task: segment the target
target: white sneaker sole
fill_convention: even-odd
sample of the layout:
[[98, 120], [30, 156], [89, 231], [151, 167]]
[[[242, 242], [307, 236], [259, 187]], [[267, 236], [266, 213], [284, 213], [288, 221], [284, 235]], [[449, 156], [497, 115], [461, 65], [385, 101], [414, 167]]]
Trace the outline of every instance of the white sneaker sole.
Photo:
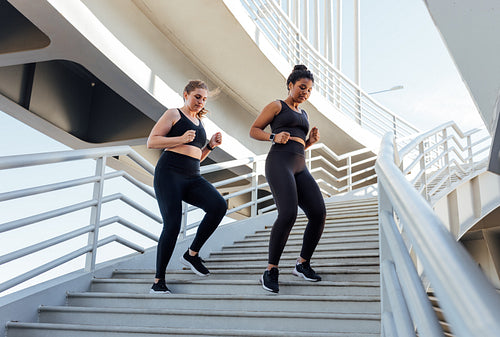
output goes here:
[[302, 277], [306, 280], [312, 282], [317, 282], [320, 280], [316, 279], [312, 279], [307, 277], [302, 273], [298, 272], [295, 268], [292, 272], [293, 275], [297, 277]]
[[277, 294], [278, 294], [279, 290], [277, 291], [275, 291], [265, 286], [263, 278], [263, 275], [261, 275], [260, 282], [262, 285], [263, 289], [272, 293]]
[[190, 268], [195, 274], [199, 276], [206, 277], [210, 275], [210, 273], [206, 274], [204, 274], [200, 272], [188, 261], [182, 256], [180, 258], [180, 262], [184, 265]]

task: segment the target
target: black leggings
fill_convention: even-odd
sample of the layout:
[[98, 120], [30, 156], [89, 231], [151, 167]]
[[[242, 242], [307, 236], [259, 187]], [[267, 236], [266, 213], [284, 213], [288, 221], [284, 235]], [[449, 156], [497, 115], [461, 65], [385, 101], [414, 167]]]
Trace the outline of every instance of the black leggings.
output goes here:
[[305, 165], [304, 145], [294, 141], [290, 141], [286, 144], [274, 144], [267, 157], [265, 169], [266, 177], [271, 189], [278, 210], [278, 214], [271, 231], [269, 246], [268, 264], [278, 265], [288, 237], [296, 219], [298, 205], [305, 212], [308, 222], [304, 234], [302, 248], [300, 255], [305, 260], [310, 260], [323, 232], [326, 215], [326, 208], [319, 187]]
[[196, 235], [189, 249], [198, 252], [215, 230], [226, 213], [227, 203], [216, 189], [205, 179], [199, 174], [200, 160], [184, 155], [169, 151], [165, 151], [161, 156], [156, 166], [154, 180], [154, 188], [164, 224], [159, 240], [157, 249], [156, 278], [164, 280], [166, 268], [171, 257], [180, 231], [182, 212], [182, 200], [207, 212], [199, 225]]

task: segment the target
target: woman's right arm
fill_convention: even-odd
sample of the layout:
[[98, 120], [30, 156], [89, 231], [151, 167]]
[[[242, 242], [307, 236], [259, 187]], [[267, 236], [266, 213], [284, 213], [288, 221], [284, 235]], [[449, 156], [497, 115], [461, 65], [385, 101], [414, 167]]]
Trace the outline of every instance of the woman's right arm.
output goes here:
[[[278, 101], [273, 101], [266, 106], [259, 115], [251, 127], [250, 132], [250, 137], [258, 140], [265, 141], [269, 141], [271, 133], [264, 131], [264, 130], [271, 122], [281, 109], [281, 103]], [[276, 134], [274, 140], [277, 143], [286, 143], [291, 135], [287, 132], [281, 132]]]
[[147, 143], [147, 148], [154, 149], [159, 149], [170, 148], [190, 142], [194, 138], [195, 134], [195, 130], [189, 130], [185, 132], [182, 136], [174, 137], [168, 137], [164, 136], [170, 132], [171, 128], [174, 123], [178, 118], [178, 113], [176, 109], [168, 109], [157, 122], [152, 129], [148, 138]]

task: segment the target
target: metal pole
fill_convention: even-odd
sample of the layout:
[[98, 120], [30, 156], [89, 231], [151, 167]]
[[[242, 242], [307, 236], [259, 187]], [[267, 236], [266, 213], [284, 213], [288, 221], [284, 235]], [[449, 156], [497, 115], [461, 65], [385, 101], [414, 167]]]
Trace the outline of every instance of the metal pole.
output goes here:
[[180, 234], [182, 239], [186, 238], [187, 234], [187, 223], [188, 209], [189, 205], [185, 202], [183, 200], [182, 205], [182, 213], [181, 228], [181, 232]]
[[354, 65], [354, 81], [356, 85], [360, 86], [360, 0], [354, 0], [354, 58], [355, 56]]
[[336, 66], [339, 71], [343, 70], [342, 69], [342, 0], [337, 0], [337, 26], [336, 47]]
[[257, 189], [258, 183], [258, 171], [257, 162], [256, 159], [253, 163], [253, 169], [252, 186], [251, 199], [252, 203], [251, 208], [251, 217], [255, 217], [257, 214], [257, 210], [258, 204], [257, 206], [258, 192], [258, 187]]
[[303, 1], [302, 4], [302, 12], [300, 16], [301, 17], [302, 25], [303, 23], [302, 31], [307, 40], [310, 41], [309, 19], [310, 12], [309, 9], [309, 1]]
[[325, 0], [325, 12], [324, 33], [325, 57], [331, 62], [333, 63], [333, 37], [331, 33], [332, 31], [332, 27], [333, 23], [332, 22], [333, 18], [332, 15], [333, 11], [333, 7], [332, 0]]
[[88, 241], [88, 245], [92, 245], [92, 250], [86, 254], [85, 271], [88, 272], [93, 272], [95, 269], [96, 254], [100, 222], [101, 209], [102, 205], [103, 191], [104, 178], [106, 165], [106, 156], [102, 156], [96, 160], [96, 176], [99, 176], [99, 180], [94, 183], [93, 194], [93, 199], [97, 200], [97, 204], [91, 207], [90, 225], [93, 226], [93, 230], [89, 232]]
[[314, 3], [314, 22], [313, 20], [314, 26], [314, 39], [313, 44], [315, 48], [319, 51], [320, 51], [320, 28], [319, 9], [319, 0], [315, 0]]

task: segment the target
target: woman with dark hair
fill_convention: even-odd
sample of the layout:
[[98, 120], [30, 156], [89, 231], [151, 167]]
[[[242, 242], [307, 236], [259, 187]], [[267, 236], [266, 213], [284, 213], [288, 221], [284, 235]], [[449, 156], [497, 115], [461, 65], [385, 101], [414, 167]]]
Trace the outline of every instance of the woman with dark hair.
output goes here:
[[208, 96], [208, 88], [204, 82], [197, 80], [188, 83], [183, 92], [184, 107], [168, 109], [154, 126], [149, 136], [147, 143], [148, 148], [161, 149], [165, 150], [160, 157], [155, 169], [154, 187], [164, 225], [158, 244], [157, 253], [155, 281], [150, 291], [152, 293], [169, 293], [165, 280], [166, 268], [173, 252], [181, 226], [182, 208], [182, 201], [196, 206], [207, 212], [200, 223], [194, 239], [190, 247], [181, 258], [181, 262], [199, 276], [209, 276], [209, 271], [203, 264], [198, 252], [220, 223], [227, 210], [227, 203], [216, 189], [200, 175], [200, 162], [204, 160], [213, 149], [221, 144], [221, 132], [214, 133], [206, 145], [206, 134], [201, 119], [207, 112], [204, 107]]
[[[265, 173], [278, 210], [278, 215], [272, 227], [269, 244], [268, 266], [261, 278], [262, 285], [265, 290], [278, 293], [279, 287], [278, 278], [279, 274], [278, 265], [290, 232], [296, 220], [298, 205], [304, 211], [308, 219], [308, 223], [304, 232], [302, 249], [292, 273], [309, 281], [320, 281], [321, 277], [310, 267], [310, 260], [322, 234], [326, 216], [326, 210], [323, 198], [317, 184], [306, 167], [304, 150], [319, 140], [320, 136], [317, 128], [313, 126], [307, 139], [309, 125], [307, 113], [298, 106], [309, 98], [314, 82], [313, 74], [303, 65], [296, 65], [287, 80], [288, 97], [283, 100], [277, 100], [270, 103], [264, 108], [251, 127], [250, 136], [255, 139], [263, 141], [271, 141], [272, 145], [266, 160]], [[271, 133], [263, 131], [269, 124], [271, 128]]]

